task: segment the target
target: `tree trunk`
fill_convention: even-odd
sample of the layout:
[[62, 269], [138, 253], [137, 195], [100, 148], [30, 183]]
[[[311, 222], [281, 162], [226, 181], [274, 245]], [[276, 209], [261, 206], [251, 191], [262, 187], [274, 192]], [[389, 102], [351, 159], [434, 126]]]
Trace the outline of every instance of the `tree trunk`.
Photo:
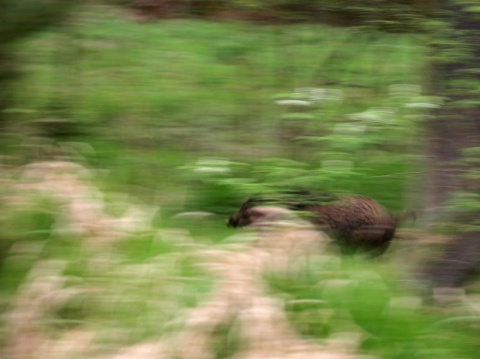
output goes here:
[[453, 163], [460, 159], [460, 150], [480, 145], [480, 104], [478, 90], [480, 83], [480, 18], [477, 13], [467, 11], [465, 7], [457, 4], [452, 0], [444, 4], [445, 13], [448, 17], [451, 28], [445, 31], [448, 35], [437, 40], [434, 50], [430, 85], [431, 93], [436, 96], [444, 97], [447, 102], [427, 121], [425, 131], [427, 146], [426, 182], [423, 217], [425, 223], [430, 224], [444, 215], [446, 202], [456, 190], [463, 189], [465, 184], [460, 175], [462, 172], [458, 163]]
[[429, 281], [435, 287], [461, 287], [480, 266], [480, 231], [472, 229], [471, 225], [478, 225], [480, 203], [471, 207], [469, 213], [459, 206], [447, 213], [446, 206], [447, 202], [457, 190], [476, 195], [480, 193], [479, 179], [468, 179], [463, 175], [468, 172], [478, 171], [478, 161], [460, 165], [459, 161], [462, 157], [462, 150], [480, 146], [480, 103], [479, 99], [480, 77], [480, 19], [478, 11], [474, 12], [465, 5], [460, 5], [460, 1], [452, 0], [443, 3], [443, 9], [448, 17], [449, 29], [445, 29], [443, 38], [437, 38], [432, 69], [431, 88], [433, 96], [443, 96], [446, 100], [443, 106], [434, 112], [433, 116], [427, 121], [425, 130], [427, 145], [427, 173], [424, 203], [424, 219], [427, 224], [439, 219], [454, 221], [461, 226], [460, 233], [447, 245], [443, 254], [427, 271]]

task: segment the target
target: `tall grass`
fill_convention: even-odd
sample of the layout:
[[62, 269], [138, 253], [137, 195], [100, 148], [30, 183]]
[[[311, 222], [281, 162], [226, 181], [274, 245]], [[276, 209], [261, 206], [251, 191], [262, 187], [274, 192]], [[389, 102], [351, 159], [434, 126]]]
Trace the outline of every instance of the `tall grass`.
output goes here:
[[328, 109], [325, 121], [373, 105], [380, 106], [390, 84], [419, 82], [422, 49], [414, 37], [402, 35], [364, 34], [317, 25], [263, 26], [241, 23], [216, 23], [200, 21], [174, 20], [151, 23], [136, 23], [125, 17], [112, 15], [110, 8], [94, 8], [77, 14], [70, 22], [50, 33], [37, 36], [22, 45], [26, 74], [17, 94], [18, 106], [35, 112], [33, 117], [56, 115], [59, 106], [65, 106], [63, 115], [92, 126], [100, 127], [101, 135], [111, 133], [124, 138], [147, 137], [146, 141], [162, 138], [162, 128], [191, 126], [200, 131], [206, 127], [216, 133], [228, 132], [236, 123], [248, 133], [250, 127], [275, 125], [277, 112], [271, 98], [280, 93], [290, 92], [296, 87], [318, 87], [331, 86], [348, 89], [353, 97], [362, 96], [362, 88], [368, 89], [368, 96]]

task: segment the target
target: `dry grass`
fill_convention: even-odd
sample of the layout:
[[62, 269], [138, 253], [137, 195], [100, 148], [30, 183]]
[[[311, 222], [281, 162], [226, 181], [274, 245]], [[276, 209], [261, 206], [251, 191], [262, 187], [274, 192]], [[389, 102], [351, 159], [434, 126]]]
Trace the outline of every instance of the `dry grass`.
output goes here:
[[92, 171], [76, 163], [59, 161], [43, 162], [33, 163], [24, 167], [19, 182], [13, 186], [13, 190], [16, 194], [9, 199], [17, 206], [27, 205], [34, 194], [50, 198], [56, 201], [61, 208], [56, 219], [55, 231], [65, 235], [73, 235], [83, 237], [87, 244], [96, 247], [109, 246], [115, 242], [137, 231], [151, 229], [151, 220], [154, 212], [137, 206], [129, 205], [127, 210], [121, 217], [115, 217], [106, 213], [104, 195], [91, 182], [95, 176]]
[[52, 338], [45, 326], [46, 321], [53, 311], [77, 294], [81, 293], [81, 289], [73, 288], [64, 288], [65, 277], [61, 276], [62, 263], [47, 261], [42, 261], [33, 267], [28, 278], [24, 282], [11, 306], [6, 318], [7, 336], [3, 357], [16, 359], [45, 358], [66, 358], [74, 353], [80, 354], [89, 351], [93, 333], [81, 330], [66, 331], [60, 338]]

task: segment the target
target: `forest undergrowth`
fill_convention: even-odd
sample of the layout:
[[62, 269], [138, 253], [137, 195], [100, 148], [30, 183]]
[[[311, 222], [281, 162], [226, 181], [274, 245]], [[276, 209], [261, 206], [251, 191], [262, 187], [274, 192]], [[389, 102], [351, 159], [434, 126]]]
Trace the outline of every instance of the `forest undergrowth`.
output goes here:
[[2, 330], [3, 334], [2, 350], [6, 358], [74, 357], [123, 358], [280, 358], [359, 358], [365, 356], [388, 358], [410, 357], [427, 359], [433, 352], [440, 358], [449, 358], [453, 355], [471, 355], [469, 342], [476, 331], [479, 317], [476, 295], [443, 296], [456, 300], [436, 308], [429, 305], [424, 294], [413, 286], [412, 266], [404, 263], [402, 251], [420, 248], [421, 238], [404, 231], [405, 242], [395, 246], [387, 256], [376, 262], [369, 262], [362, 258], [341, 258], [329, 238], [301, 219], [289, 216], [282, 220], [267, 223], [255, 230], [238, 233], [221, 240], [195, 237], [184, 223], [192, 221], [199, 227], [210, 218], [189, 213], [177, 216], [176, 226], [155, 225], [156, 212], [125, 196], [107, 196], [96, 184], [95, 172], [81, 165], [65, 161], [31, 163], [13, 172], [9, 178], [4, 178], [4, 198], [13, 227], [23, 222], [22, 234], [28, 236], [40, 231], [49, 232], [44, 238], [25, 237], [16, 241], [2, 259]]

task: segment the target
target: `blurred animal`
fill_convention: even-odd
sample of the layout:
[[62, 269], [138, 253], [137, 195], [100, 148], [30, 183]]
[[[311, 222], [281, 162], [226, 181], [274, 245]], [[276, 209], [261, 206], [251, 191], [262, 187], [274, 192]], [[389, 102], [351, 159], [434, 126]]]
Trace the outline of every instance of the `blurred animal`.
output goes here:
[[254, 210], [252, 210], [253, 207], [266, 206], [272, 206], [281, 207], [296, 211], [302, 211], [306, 205], [322, 205], [327, 204], [338, 198], [331, 193], [322, 193], [318, 194], [305, 190], [287, 190], [275, 194], [265, 195], [256, 194], [246, 199], [242, 204], [239, 210], [227, 220], [227, 225], [234, 228], [247, 226], [261, 219], [263, 215], [261, 215]]
[[270, 206], [256, 206], [249, 208], [248, 213], [250, 222], [250, 226], [260, 227], [264, 227], [284, 223], [289, 223], [292, 221], [299, 221], [299, 219], [292, 211], [282, 207]]
[[[339, 246], [342, 254], [353, 254], [359, 252], [367, 253], [372, 257], [379, 256], [387, 250], [394, 235], [397, 225], [407, 217], [412, 216], [414, 213], [407, 212], [398, 217], [390, 215], [386, 209], [373, 199], [361, 196], [339, 197], [329, 194], [316, 194], [306, 191], [293, 191], [272, 201], [279, 205], [295, 211], [302, 211], [310, 215], [309, 221], [329, 234]], [[265, 215], [257, 210], [256, 207], [271, 202], [271, 198], [256, 195], [247, 199], [236, 213], [228, 219], [227, 225], [231, 227], [239, 227], [250, 226], [263, 219]]]

